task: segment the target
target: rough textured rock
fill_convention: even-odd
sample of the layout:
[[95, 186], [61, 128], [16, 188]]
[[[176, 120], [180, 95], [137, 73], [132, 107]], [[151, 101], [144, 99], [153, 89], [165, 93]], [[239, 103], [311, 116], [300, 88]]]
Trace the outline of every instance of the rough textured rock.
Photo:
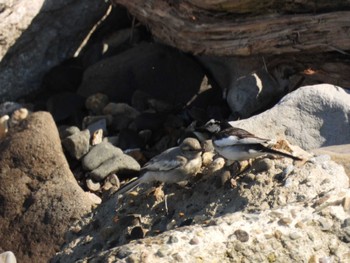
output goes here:
[[350, 179], [350, 144], [345, 144], [347, 145], [334, 145], [326, 147], [324, 147], [312, 150], [314, 153], [319, 154], [326, 154], [330, 156], [331, 156], [332, 160], [339, 164], [343, 165], [345, 171], [349, 177]]
[[25, 120], [10, 129], [8, 135], [0, 144], [0, 230], [1, 234], [0, 245], [2, 249], [14, 251], [19, 262], [46, 262], [59, 248], [62, 243], [65, 234], [72, 222], [79, 219], [91, 210], [92, 202], [79, 186], [69, 168], [63, 153], [57, 129], [51, 115], [45, 112], [38, 112], [31, 115]]
[[85, 71], [82, 83], [78, 90], [78, 94], [87, 97], [98, 92], [106, 94], [112, 102], [126, 102], [130, 104], [133, 92], [136, 90], [142, 90], [158, 99], [162, 99], [177, 105], [187, 103], [196, 93], [199, 89], [204, 74], [202, 69], [194, 60], [182, 53], [168, 47], [155, 44], [141, 44], [133, 48], [128, 50], [118, 55], [103, 60], [91, 66]]
[[76, 133], [67, 137], [63, 140], [62, 139], [62, 144], [72, 157], [78, 160], [82, 158], [89, 150], [90, 144], [90, 131], [88, 130], [84, 130]]
[[21, 1], [17, 0], [13, 1], [2, 1], [0, 12], [0, 26], [1, 30], [0, 53], [0, 72], [1, 100], [15, 99], [39, 88], [41, 80], [45, 72], [50, 68], [61, 62], [65, 59], [72, 56], [93, 26], [103, 15], [106, 12], [108, 5], [99, 0], [87, 1], [71, 1], [68, 3], [65, 1], [41, 0], [33, 2]]
[[261, 137], [286, 139], [293, 144], [297, 145], [304, 149], [313, 149], [330, 145], [346, 144], [350, 143], [350, 92], [340, 87], [327, 84], [319, 84], [321, 85], [305, 86], [287, 95], [276, 105], [272, 108], [260, 114], [244, 120], [230, 122], [231, 125], [245, 129]]
[[[293, 166], [289, 159], [273, 160], [269, 171], [254, 172], [254, 179], [243, 177], [235, 178], [235, 188], [225, 187], [219, 184], [221, 171], [213, 173], [204, 169], [203, 174], [190, 188], [180, 188], [175, 185], [163, 188], [167, 195], [168, 212], [167, 214], [158, 188], [152, 193], [149, 185], [141, 188], [141, 193], [134, 192], [120, 200], [114, 197], [102, 204], [93, 216], [83, 222], [78, 223], [76, 227], [83, 229], [78, 236], [71, 235], [61, 252], [54, 258], [53, 262], [145, 262], [173, 262], [177, 261], [188, 262], [233, 262], [237, 259], [247, 262], [308, 262], [313, 258], [335, 262], [346, 262], [349, 258], [349, 239], [348, 226], [349, 216], [345, 202], [350, 198], [349, 181], [342, 167], [329, 160], [329, 156], [319, 156], [300, 166]], [[136, 233], [146, 232], [146, 239], [131, 240], [141, 236]]]
[[82, 165], [84, 169], [90, 171], [89, 174], [94, 180], [98, 181], [102, 180], [112, 173], [126, 174], [138, 172], [140, 169], [140, 165], [135, 159], [128, 155], [124, 154], [122, 150], [118, 148], [107, 142], [102, 142], [91, 149], [88, 154], [85, 155], [82, 160]]

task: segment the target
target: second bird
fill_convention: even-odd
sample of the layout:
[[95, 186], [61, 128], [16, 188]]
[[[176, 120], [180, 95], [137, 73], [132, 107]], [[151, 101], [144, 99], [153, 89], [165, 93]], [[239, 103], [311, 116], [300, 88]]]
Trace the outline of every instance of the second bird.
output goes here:
[[209, 132], [213, 134], [212, 139], [213, 145], [215, 149], [220, 155], [228, 160], [234, 161], [238, 161], [247, 160], [252, 158], [256, 158], [263, 155], [270, 154], [291, 158], [295, 160], [301, 160], [301, 158], [279, 151], [273, 149], [266, 146], [272, 141], [270, 139], [266, 139], [260, 138], [252, 134], [245, 130], [238, 128], [233, 127], [215, 120], [210, 120], [205, 124], [203, 128]]

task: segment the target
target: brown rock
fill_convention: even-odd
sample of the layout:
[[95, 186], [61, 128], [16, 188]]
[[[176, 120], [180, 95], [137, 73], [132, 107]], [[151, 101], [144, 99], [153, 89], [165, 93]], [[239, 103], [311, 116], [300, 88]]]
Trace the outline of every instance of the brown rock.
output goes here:
[[0, 143], [0, 231], [2, 238], [0, 238], [0, 245], [2, 249], [14, 251], [19, 262], [47, 262], [57, 251], [64, 240], [64, 236], [73, 220], [79, 219], [91, 209], [92, 202], [78, 185], [71, 172], [63, 153], [57, 129], [51, 115], [43, 111], [31, 114], [28, 119], [11, 129], [7, 137]]

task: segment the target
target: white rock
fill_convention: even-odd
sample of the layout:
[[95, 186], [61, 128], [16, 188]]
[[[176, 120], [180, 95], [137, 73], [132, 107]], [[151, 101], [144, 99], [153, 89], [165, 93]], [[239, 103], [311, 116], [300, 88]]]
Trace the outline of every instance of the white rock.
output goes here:
[[286, 96], [276, 105], [272, 108], [260, 114], [244, 120], [229, 122], [233, 126], [243, 128], [259, 136], [269, 138], [286, 139], [293, 144], [297, 145], [307, 150], [318, 148], [322, 146], [345, 144], [350, 142], [350, 92], [342, 88], [328, 84], [319, 84], [321, 85], [306, 86], [302, 87]]

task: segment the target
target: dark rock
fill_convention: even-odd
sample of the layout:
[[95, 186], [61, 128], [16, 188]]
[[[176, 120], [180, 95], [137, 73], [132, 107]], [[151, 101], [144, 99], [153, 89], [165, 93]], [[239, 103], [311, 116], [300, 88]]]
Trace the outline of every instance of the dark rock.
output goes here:
[[94, 114], [98, 115], [102, 113], [104, 107], [108, 104], [109, 100], [108, 96], [107, 96], [104, 94], [100, 93], [96, 93], [88, 97], [85, 102], [85, 107], [89, 110]]
[[57, 251], [64, 241], [64, 236], [70, 226], [74, 221], [79, 219], [90, 210], [93, 203], [78, 185], [69, 168], [62, 150], [61, 144], [56, 126], [50, 114], [42, 112], [37, 112], [30, 115], [24, 124], [14, 127], [0, 145], [0, 201], [0, 230], [2, 238], [0, 240], [0, 248], [7, 250], [16, 251], [16, 256], [19, 262], [47, 262]]
[[138, 131], [143, 130], [147, 130], [156, 131], [163, 128], [163, 125], [165, 120], [167, 116], [166, 114], [158, 113], [144, 112], [137, 116], [136, 119], [130, 124], [130, 128], [132, 128]]
[[173, 105], [185, 105], [193, 96], [198, 90], [204, 74], [202, 69], [194, 60], [182, 53], [174, 49], [157, 44], [141, 44], [136, 47], [113, 57], [101, 61], [91, 66], [85, 71], [82, 83], [77, 93], [86, 97], [99, 92], [106, 94], [111, 101], [120, 102], [125, 102], [130, 104], [132, 96], [135, 90], [141, 90], [149, 94], [159, 100], [165, 101]]
[[243, 242], [247, 242], [249, 239], [249, 235], [246, 231], [242, 230], [238, 229], [240, 230], [236, 230], [234, 233], [234, 234], [239, 241]]
[[136, 118], [139, 114], [139, 112], [135, 109], [129, 105], [125, 103], [116, 103], [110, 102], [112, 103], [108, 103], [103, 109], [103, 113], [107, 115], [116, 115], [127, 116], [132, 118]]
[[85, 126], [86, 125], [82, 126], [88, 130], [89, 130], [90, 134], [95, 134], [98, 130], [102, 130], [106, 135], [107, 131], [107, 120], [106, 118], [102, 118], [100, 119], [90, 123], [89, 124]]
[[68, 151], [70, 155], [78, 160], [82, 158], [89, 150], [90, 144], [90, 134], [89, 130], [84, 130], [69, 136], [62, 141], [64, 148]]
[[84, 98], [74, 93], [67, 92], [63, 92], [52, 96], [48, 99], [46, 105], [48, 110], [53, 116], [56, 122], [60, 122], [69, 119], [72, 123], [80, 124], [80, 120], [82, 115], [82, 111], [84, 107]]
[[81, 82], [83, 74], [83, 68], [82, 64], [80, 60], [76, 58], [71, 58], [64, 61], [60, 64], [52, 68], [47, 72], [43, 78], [42, 87], [45, 90], [52, 93], [67, 91], [70, 92], [75, 92], [78, 88]]
[[174, 106], [166, 102], [155, 98], [145, 92], [141, 90], [136, 90], [133, 94], [131, 104], [134, 108], [140, 110], [138, 111], [143, 111], [151, 109], [154, 110], [158, 112], [169, 112], [174, 109]]
[[118, 148], [119, 146], [122, 150], [131, 149], [144, 148], [145, 144], [144, 141], [139, 135], [136, 131], [128, 129], [124, 129], [120, 131], [119, 135], [119, 139]]
[[131, 240], [139, 239], [144, 237], [145, 236], [145, 232], [143, 228], [141, 226], [137, 226], [135, 227], [131, 230], [130, 237]]
[[125, 103], [110, 103], [104, 107], [103, 112], [105, 114], [112, 115], [113, 117], [111, 126], [114, 131], [119, 131], [128, 127], [131, 122], [140, 114], [137, 110]]
[[236, 80], [230, 88], [227, 95], [227, 102], [235, 118], [246, 118], [252, 116], [253, 114], [266, 109], [274, 104], [288, 92], [283, 85], [281, 86], [269, 73], [264, 70], [261, 70], [257, 72], [240, 78]]

